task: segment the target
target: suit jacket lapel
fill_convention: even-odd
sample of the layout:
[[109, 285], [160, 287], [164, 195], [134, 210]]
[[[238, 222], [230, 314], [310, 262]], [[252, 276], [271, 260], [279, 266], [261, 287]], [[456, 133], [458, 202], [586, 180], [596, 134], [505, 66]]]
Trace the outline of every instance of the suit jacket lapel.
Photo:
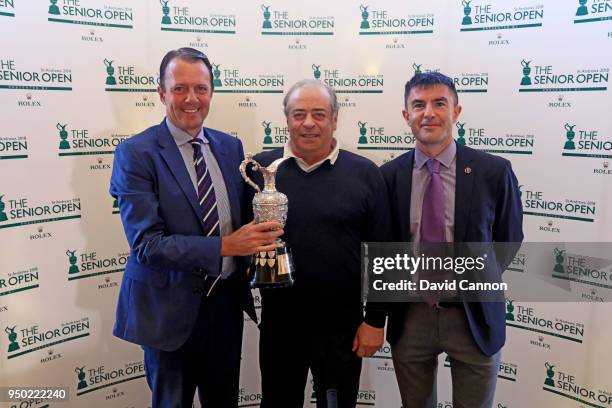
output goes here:
[[178, 184], [181, 188], [200, 222], [202, 224], [202, 211], [198, 201], [197, 194], [185, 165], [183, 158], [180, 153], [177, 146], [164, 121], [163, 120], [158, 129], [158, 140], [161, 148], [160, 153], [162, 157], [168, 166], [170, 172], [174, 177]]
[[411, 241], [410, 224], [411, 193], [412, 181], [412, 175], [414, 159], [414, 149], [406, 157], [402, 164], [400, 169], [397, 174], [395, 190], [396, 188], [397, 194], [398, 215], [400, 226], [400, 239], [403, 241]]
[[238, 169], [238, 167], [232, 168], [233, 161], [227, 159], [227, 147], [222, 144], [208, 129], [204, 128], [205, 137], [209, 140], [211, 150], [216, 159], [223, 176], [229, 200], [233, 226], [235, 230], [240, 227], [240, 203], [235, 184], [233, 181], [233, 175]]
[[454, 242], [463, 242], [465, 239], [467, 224], [471, 208], [472, 198], [472, 193], [475, 175], [474, 174], [478, 169], [474, 168], [473, 158], [471, 152], [461, 145], [457, 144], [456, 163], [456, 180], [455, 201], [454, 222], [455, 226], [454, 231]]

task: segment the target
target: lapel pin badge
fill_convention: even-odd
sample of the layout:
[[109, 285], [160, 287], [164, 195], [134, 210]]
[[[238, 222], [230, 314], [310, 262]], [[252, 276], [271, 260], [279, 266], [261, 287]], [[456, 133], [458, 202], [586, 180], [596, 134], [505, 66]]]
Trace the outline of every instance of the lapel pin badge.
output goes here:
[[466, 168], [465, 166], [464, 172], [467, 174], [471, 174], [472, 170], [471, 167], [467, 166]]

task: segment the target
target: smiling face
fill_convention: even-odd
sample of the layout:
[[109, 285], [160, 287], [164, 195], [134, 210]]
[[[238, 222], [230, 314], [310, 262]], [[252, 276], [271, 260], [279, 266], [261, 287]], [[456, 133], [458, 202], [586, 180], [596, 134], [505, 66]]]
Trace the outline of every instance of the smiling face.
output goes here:
[[422, 86], [411, 89], [407, 99], [406, 108], [402, 113], [405, 119], [417, 141], [416, 143], [420, 150], [426, 153], [439, 153], [453, 141], [452, 134], [453, 125], [457, 120], [461, 110], [461, 106], [457, 104], [449, 88], [441, 83], [427, 86]]
[[287, 103], [287, 121], [293, 152], [309, 164], [317, 162], [328, 156], [332, 149], [333, 133], [336, 129], [338, 115], [332, 111], [330, 96], [325, 88], [316, 86], [305, 86], [294, 90]]
[[204, 121], [208, 114], [212, 97], [211, 80], [209, 72], [203, 62], [199, 61], [192, 62], [179, 58], [175, 58], [168, 64], [165, 76], [165, 88], [158, 87], [158, 93], [162, 102], [166, 107], [166, 115], [174, 125], [194, 137], [199, 133]]

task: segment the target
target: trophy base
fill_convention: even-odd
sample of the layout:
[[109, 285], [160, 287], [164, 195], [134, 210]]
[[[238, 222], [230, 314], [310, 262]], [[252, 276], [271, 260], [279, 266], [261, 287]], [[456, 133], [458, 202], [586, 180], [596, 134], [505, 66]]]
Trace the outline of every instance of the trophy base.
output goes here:
[[293, 275], [294, 269], [291, 251], [282, 241], [278, 241], [276, 249], [272, 251], [260, 252], [253, 256], [251, 264], [251, 270], [253, 275], [250, 281], [251, 288], [280, 288], [292, 286], [294, 283]]

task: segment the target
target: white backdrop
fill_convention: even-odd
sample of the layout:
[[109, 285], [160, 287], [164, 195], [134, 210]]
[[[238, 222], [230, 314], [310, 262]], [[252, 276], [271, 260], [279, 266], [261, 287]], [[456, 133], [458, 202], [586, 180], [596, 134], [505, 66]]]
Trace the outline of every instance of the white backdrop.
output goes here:
[[[207, 53], [215, 65], [218, 84], [207, 124], [241, 138], [246, 151], [255, 152], [283, 145], [288, 133], [281, 105], [284, 90], [299, 79], [317, 77], [334, 85], [340, 93], [341, 110], [337, 135], [343, 148], [365, 155], [380, 164], [414, 147], [414, 140], [401, 117], [403, 85], [416, 71], [439, 70], [457, 79], [463, 111], [455, 136], [475, 148], [487, 150], [511, 160], [523, 192], [526, 241], [612, 241], [611, 181], [612, 133], [610, 82], [612, 31], [612, 2], [608, 0], [555, 1], [551, 0], [481, 1], [399, 1], [287, 2], [270, 0], [264, 4], [241, 0], [212, 3], [192, 0], [147, 1], [141, 0], [0, 0], [0, 96], [2, 125], [0, 149], [0, 386], [53, 385], [70, 387], [70, 407], [149, 407], [141, 349], [111, 336], [115, 303], [128, 248], [108, 187], [115, 144], [162, 119], [164, 110], [155, 93], [159, 62], [167, 50], [189, 45]], [[515, 303], [508, 310], [508, 337], [500, 367], [496, 407], [610, 407], [612, 398], [610, 304], [589, 303]], [[358, 406], [400, 407], [388, 344], [377, 355], [365, 361]], [[260, 405], [256, 325], [246, 321], [240, 406]], [[451, 407], [450, 370], [441, 355], [439, 374], [439, 407]], [[583, 286], [582, 300], [601, 300], [612, 287], [604, 277]], [[1, 406], [30, 407], [57, 406], [51, 401], [26, 401]], [[517, 256], [515, 269], [521, 270], [524, 257]], [[306, 400], [312, 405], [310, 385]]]

